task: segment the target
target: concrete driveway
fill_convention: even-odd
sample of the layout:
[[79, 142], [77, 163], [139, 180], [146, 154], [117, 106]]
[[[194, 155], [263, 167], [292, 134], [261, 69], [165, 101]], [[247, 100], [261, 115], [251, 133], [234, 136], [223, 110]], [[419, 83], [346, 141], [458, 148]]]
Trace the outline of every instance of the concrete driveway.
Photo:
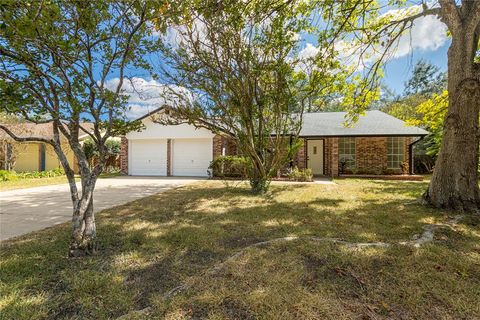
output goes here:
[[[0, 192], [0, 240], [7, 239], [71, 220], [72, 206], [68, 184], [46, 186]], [[119, 205], [176, 187], [200, 180], [202, 178], [170, 178], [148, 177], [135, 177], [126, 176], [98, 180], [94, 196], [94, 208], [95, 212], [111, 207]]]

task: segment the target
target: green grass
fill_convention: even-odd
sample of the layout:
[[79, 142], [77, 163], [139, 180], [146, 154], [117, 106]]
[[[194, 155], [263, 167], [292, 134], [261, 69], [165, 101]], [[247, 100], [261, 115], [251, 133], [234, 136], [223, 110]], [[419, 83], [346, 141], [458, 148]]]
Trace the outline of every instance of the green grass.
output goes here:
[[0, 191], [12, 190], [17, 189], [21, 189], [33, 187], [51, 185], [68, 183], [66, 176], [59, 176], [55, 177], [35, 178], [17, 179], [19, 180], [4, 181], [0, 181]]
[[[348, 249], [344, 246], [328, 243], [315, 243], [303, 240], [282, 242], [263, 247], [243, 249], [253, 243], [285, 236], [319, 236], [366, 242], [375, 241], [394, 242], [407, 240], [427, 223], [445, 222], [453, 214], [423, 207], [413, 202], [427, 186], [424, 182], [346, 180], [339, 180], [337, 185], [302, 184], [274, 184], [268, 196], [252, 196], [245, 187], [227, 188], [220, 181], [207, 181], [172, 190], [105, 211], [97, 215], [100, 251], [98, 256], [81, 259], [66, 259], [70, 226], [65, 224], [2, 243], [0, 260], [0, 319], [100, 319], [115, 318], [131, 311], [151, 307], [149, 318], [168, 319], [436, 319], [479, 319], [480, 310], [480, 221], [473, 217], [461, 222], [455, 231], [445, 230], [440, 232], [433, 243], [417, 248], [394, 245], [388, 248]], [[166, 292], [186, 282], [190, 286], [169, 299], [163, 298]], [[238, 252], [245, 253], [228, 261], [215, 273], [212, 268]]]
[[[68, 183], [66, 176], [59, 176], [55, 177], [33, 178], [20, 179], [9, 181], [0, 181], [0, 191], [4, 191], [18, 189], [22, 189], [41, 186], [53, 185], [60, 184], [64, 184]], [[100, 178], [108, 178], [117, 176], [122, 175], [119, 173], [105, 173], [100, 176]], [[76, 177], [76, 181], [80, 181], [80, 177]]]

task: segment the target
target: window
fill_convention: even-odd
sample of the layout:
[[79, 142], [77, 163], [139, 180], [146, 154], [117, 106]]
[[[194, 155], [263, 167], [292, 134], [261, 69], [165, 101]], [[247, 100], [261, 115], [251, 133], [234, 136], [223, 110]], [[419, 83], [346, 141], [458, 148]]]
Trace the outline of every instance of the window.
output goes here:
[[405, 154], [404, 150], [405, 146], [403, 137], [388, 137], [387, 142], [387, 165], [388, 169], [397, 169], [401, 168], [401, 165], [404, 160], [404, 154]]
[[346, 169], [350, 170], [354, 169], [356, 165], [356, 157], [355, 148], [356, 150], [355, 138], [339, 138], [339, 163], [341, 171]]

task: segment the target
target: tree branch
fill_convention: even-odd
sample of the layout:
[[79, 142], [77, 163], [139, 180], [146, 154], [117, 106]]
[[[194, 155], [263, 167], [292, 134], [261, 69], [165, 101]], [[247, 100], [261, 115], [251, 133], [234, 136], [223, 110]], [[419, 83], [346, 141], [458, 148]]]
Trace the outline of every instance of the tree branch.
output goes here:
[[0, 124], [0, 129], [1, 129], [6, 133], [13, 139], [18, 142], [41, 142], [53, 145], [53, 141], [54, 140], [41, 137], [29, 136], [31, 137], [20, 137], [14, 134], [9, 128], [2, 124]]

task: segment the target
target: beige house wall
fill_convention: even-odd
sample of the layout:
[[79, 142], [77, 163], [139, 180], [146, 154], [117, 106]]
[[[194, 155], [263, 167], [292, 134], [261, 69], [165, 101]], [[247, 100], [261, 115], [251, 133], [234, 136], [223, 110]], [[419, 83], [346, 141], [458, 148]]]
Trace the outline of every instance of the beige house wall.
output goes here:
[[31, 171], [38, 170], [39, 166], [39, 149], [40, 145], [36, 143], [26, 143], [20, 144], [15, 145], [16, 159], [14, 170], [18, 172]]
[[[13, 169], [17, 172], [34, 171], [40, 171], [40, 165], [41, 143], [16, 143], [14, 149], [15, 147], [16, 160], [15, 165]], [[46, 144], [45, 149], [45, 170], [51, 170], [63, 167], [62, 166], [52, 146]], [[65, 146], [63, 146], [66, 153], [67, 158], [70, 164], [75, 171], [77, 171], [74, 159], [73, 151]]]

